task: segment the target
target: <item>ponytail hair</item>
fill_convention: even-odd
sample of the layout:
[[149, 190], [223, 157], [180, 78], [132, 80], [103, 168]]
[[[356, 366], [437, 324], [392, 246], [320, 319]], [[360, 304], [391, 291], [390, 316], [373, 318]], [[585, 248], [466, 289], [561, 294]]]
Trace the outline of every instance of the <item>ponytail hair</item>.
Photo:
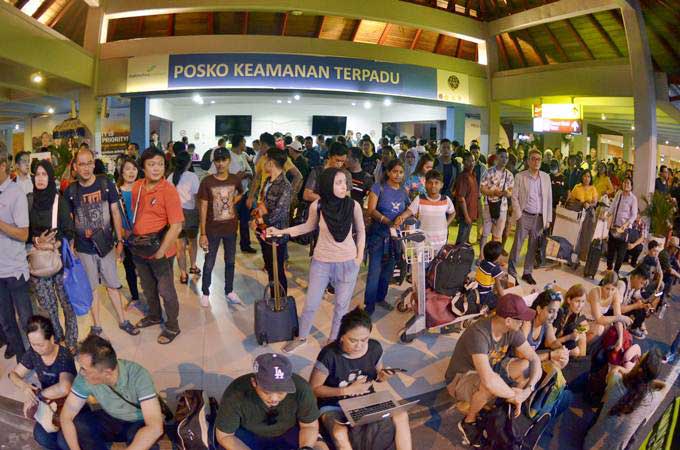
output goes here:
[[175, 156], [175, 169], [173, 174], [172, 181], [173, 185], [177, 186], [184, 172], [188, 170], [189, 166], [191, 163], [191, 155], [187, 152], [181, 152]]

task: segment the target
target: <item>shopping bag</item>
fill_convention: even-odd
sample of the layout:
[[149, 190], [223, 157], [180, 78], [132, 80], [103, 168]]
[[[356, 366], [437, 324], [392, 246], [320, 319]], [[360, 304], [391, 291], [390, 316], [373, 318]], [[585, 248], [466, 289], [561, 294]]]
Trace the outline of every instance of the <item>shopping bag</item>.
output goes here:
[[64, 271], [64, 289], [76, 315], [81, 316], [88, 313], [93, 301], [93, 293], [86, 272], [79, 259], [75, 257], [67, 240], [63, 238], [62, 249], [62, 255]]

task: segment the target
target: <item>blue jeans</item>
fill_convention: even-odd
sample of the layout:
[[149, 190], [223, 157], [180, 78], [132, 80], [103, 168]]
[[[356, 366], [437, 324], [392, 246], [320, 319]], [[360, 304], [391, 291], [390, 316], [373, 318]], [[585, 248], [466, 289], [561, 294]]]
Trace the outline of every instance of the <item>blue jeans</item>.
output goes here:
[[33, 435], [36, 442], [39, 446], [46, 450], [68, 450], [68, 446], [63, 447], [59, 445], [58, 439], [59, 435], [59, 431], [50, 433], [46, 431], [39, 423], [36, 423], [33, 430]]
[[[29, 289], [28, 280], [23, 277], [17, 278], [0, 278], [0, 325], [7, 341], [8, 348], [12, 350], [17, 355], [17, 361], [19, 361], [25, 352], [24, 343], [22, 337], [25, 332], [28, 321], [32, 314], [32, 306], [29, 294]], [[19, 321], [17, 324], [17, 314]]]
[[456, 244], [465, 243], [469, 243], [469, 236], [472, 228], [472, 224], [467, 224], [464, 220], [460, 220], [459, 225], [458, 234], [456, 240]]
[[680, 332], [679, 330], [671, 345], [670, 349], [669, 354], [672, 354], [677, 355], [680, 348]]
[[239, 222], [240, 248], [242, 250], [251, 246], [250, 231], [249, 225], [250, 217], [250, 210], [246, 204], [246, 200], [248, 196], [248, 191], [243, 194], [242, 200], [236, 204], [236, 212], [238, 216]]
[[369, 261], [364, 302], [365, 308], [368, 313], [372, 313], [375, 309], [375, 303], [385, 301], [389, 286], [390, 281], [393, 275], [394, 269], [396, 262], [396, 257], [391, 250], [391, 246], [390, 237], [379, 233], [373, 233], [368, 236], [367, 248], [368, 248]]
[[224, 249], [224, 261], [225, 265], [224, 286], [225, 295], [230, 294], [233, 290], [233, 285], [235, 266], [236, 240], [236, 234], [222, 237], [216, 236], [208, 236], [209, 250], [205, 257], [202, 274], [202, 293], [209, 296], [210, 292], [211, 278], [220, 244], [222, 242]]
[[284, 450], [299, 449], [299, 426], [296, 425], [280, 436], [269, 438], [259, 436], [243, 428], [238, 428], [235, 433], [235, 437], [242, 441], [245, 445], [251, 449]]
[[348, 310], [351, 303], [353, 293], [356, 283], [359, 270], [359, 265], [353, 260], [335, 263], [328, 263], [312, 259], [309, 271], [309, 283], [304, 308], [300, 322], [300, 338], [306, 338], [310, 332], [315, 314], [320, 304], [327, 285], [331, 283], [335, 289], [334, 299], [335, 303], [332, 325], [329, 338], [333, 340], [337, 337], [341, 320]]
[[[82, 449], [93, 450], [109, 450], [108, 444], [115, 442], [123, 442], [129, 445], [134, 439], [137, 433], [146, 424], [143, 420], [132, 422], [124, 421], [113, 417], [109, 415], [103, 410], [92, 411], [86, 407], [75, 417], [74, 422], [76, 429], [80, 446]], [[61, 431], [59, 433], [59, 448], [68, 449], [68, 447]], [[149, 450], [160, 450], [157, 442]]]

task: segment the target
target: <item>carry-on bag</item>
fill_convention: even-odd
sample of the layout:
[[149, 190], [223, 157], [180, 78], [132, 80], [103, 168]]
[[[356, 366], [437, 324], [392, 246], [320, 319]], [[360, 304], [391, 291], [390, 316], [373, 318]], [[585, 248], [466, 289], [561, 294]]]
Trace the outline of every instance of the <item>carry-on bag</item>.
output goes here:
[[584, 277], [589, 278], [594, 278], [597, 273], [599, 267], [599, 263], [603, 252], [603, 241], [599, 239], [595, 239], [590, 244], [584, 270]]

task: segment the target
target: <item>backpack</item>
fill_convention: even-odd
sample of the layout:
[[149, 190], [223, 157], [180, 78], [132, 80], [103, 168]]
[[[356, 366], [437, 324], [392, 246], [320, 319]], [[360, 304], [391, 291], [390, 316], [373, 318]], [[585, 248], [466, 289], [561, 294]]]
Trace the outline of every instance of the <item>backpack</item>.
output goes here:
[[196, 389], [190, 389], [179, 394], [175, 418], [177, 424], [176, 429], [176, 437], [175, 443], [180, 450], [211, 450], [216, 448], [215, 443], [214, 421], [216, 414], [216, 402], [213, 398], [209, 399], [205, 391]]
[[592, 353], [590, 368], [587, 378], [587, 382], [584, 396], [587, 402], [593, 406], [600, 406], [607, 386], [607, 377], [609, 369], [607, 356], [608, 350], [603, 344], [603, 338], [600, 338], [593, 343], [590, 350]]
[[351, 444], [351, 448], [355, 450], [395, 450], [395, 441], [396, 429], [392, 420], [388, 418], [357, 427], [351, 427], [349, 430], [349, 439]]
[[523, 405], [525, 414], [530, 418], [535, 418], [547, 413], [552, 414], [555, 406], [566, 388], [566, 381], [560, 369], [552, 364], [543, 364], [543, 375], [535, 390]]
[[431, 262], [427, 270], [426, 277], [427, 287], [441, 294], [452, 296], [464, 287], [475, 257], [472, 247], [466, 243], [456, 245], [446, 244], [442, 248]]
[[482, 447], [487, 450], [533, 450], [550, 421], [551, 413], [545, 413], [532, 419], [523, 414], [515, 419], [512, 405], [499, 400], [491, 411], [481, 412], [478, 422], [482, 426], [485, 443]]

